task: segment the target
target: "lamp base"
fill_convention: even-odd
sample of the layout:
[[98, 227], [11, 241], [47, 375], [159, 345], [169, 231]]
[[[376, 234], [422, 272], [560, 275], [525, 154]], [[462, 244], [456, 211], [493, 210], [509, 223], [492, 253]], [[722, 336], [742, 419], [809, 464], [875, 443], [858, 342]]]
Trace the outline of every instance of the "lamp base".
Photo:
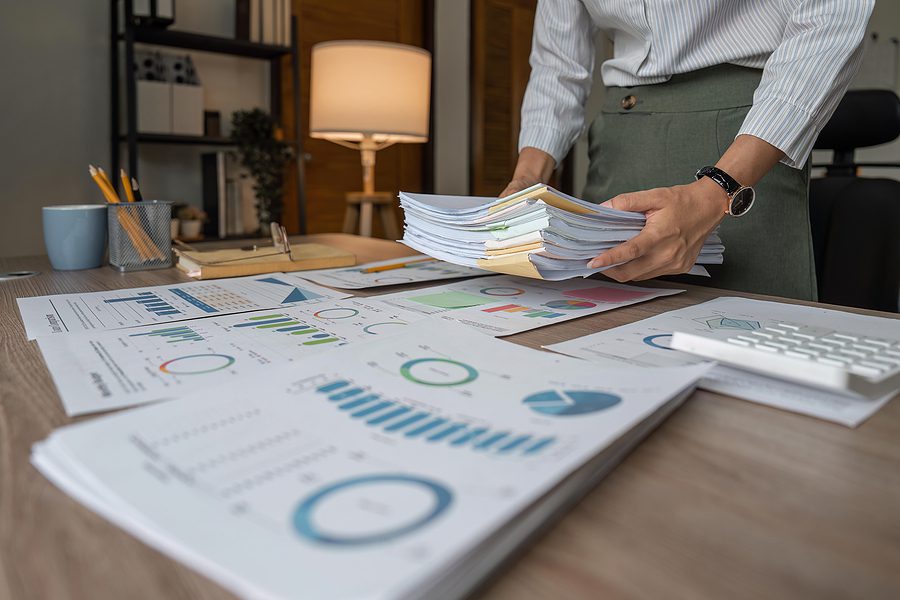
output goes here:
[[377, 207], [387, 239], [399, 240], [401, 236], [394, 211], [395, 197], [391, 192], [347, 192], [346, 197], [347, 204], [343, 228], [344, 233], [357, 233], [357, 222], [359, 235], [366, 237], [372, 237], [372, 224], [375, 207]]

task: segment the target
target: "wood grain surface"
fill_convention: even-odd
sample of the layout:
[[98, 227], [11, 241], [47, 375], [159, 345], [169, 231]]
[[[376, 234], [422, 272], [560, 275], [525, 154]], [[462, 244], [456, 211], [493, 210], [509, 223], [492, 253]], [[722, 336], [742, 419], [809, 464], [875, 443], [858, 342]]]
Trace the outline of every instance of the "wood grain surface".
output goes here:
[[[485, 598], [512, 600], [539, 598], [900, 598], [900, 403], [895, 399], [857, 430], [707, 392], [697, 392], [573, 510], [478, 593]], [[52, 272], [45, 257], [0, 259], [0, 270], [40, 270], [39, 277], [0, 284], [0, 573], [0, 599], [203, 599], [232, 597], [215, 584], [148, 547], [76, 503], [45, 480], [29, 463], [30, 446], [73, 419], [66, 417], [35, 343], [26, 341], [15, 297], [165, 284], [186, 280], [176, 269], [120, 274], [108, 268], [74, 272]], [[630, 322], [723, 295], [742, 295], [690, 286], [686, 293], [505, 338], [535, 348]], [[325, 233], [306, 238], [353, 251], [361, 262], [409, 255], [411, 250], [392, 242]]]

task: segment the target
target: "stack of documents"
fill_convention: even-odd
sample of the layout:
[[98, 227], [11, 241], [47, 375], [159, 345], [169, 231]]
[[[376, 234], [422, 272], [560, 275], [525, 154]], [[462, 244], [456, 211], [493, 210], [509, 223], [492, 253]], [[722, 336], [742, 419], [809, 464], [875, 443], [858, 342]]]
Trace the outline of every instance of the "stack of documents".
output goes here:
[[[404, 243], [419, 251], [447, 262], [509, 274], [553, 281], [586, 276], [604, 270], [588, 268], [587, 263], [599, 254], [636, 236], [644, 226], [645, 217], [642, 213], [625, 212], [580, 200], [541, 183], [504, 198], [429, 195], [400, 192], [400, 200], [405, 216]], [[697, 260], [698, 264], [722, 264], [724, 247], [714, 232], [707, 239]], [[691, 272], [704, 275], [702, 267]]]
[[707, 364], [656, 370], [651, 378], [643, 368], [586, 366], [584, 362], [495, 340], [470, 329], [431, 320], [410, 325], [408, 332], [355, 347], [340, 348], [268, 373], [172, 401], [65, 427], [34, 447], [32, 461], [52, 481], [82, 503], [163, 552], [182, 561], [242, 596], [263, 598], [457, 598], [467, 594], [517, 548], [589, 490], [686, 397], [709, 368]]

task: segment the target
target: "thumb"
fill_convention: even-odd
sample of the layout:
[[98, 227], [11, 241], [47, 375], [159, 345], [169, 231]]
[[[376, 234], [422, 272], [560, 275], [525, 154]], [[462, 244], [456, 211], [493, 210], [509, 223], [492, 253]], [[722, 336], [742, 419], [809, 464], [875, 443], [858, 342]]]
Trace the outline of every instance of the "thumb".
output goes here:
[[645, 192], [634, 192], [621, 194], [603, 203], [601, 205], [621, 211], [640, 212], [647, 212], [659, 208], [653, 198], [653, 195]]

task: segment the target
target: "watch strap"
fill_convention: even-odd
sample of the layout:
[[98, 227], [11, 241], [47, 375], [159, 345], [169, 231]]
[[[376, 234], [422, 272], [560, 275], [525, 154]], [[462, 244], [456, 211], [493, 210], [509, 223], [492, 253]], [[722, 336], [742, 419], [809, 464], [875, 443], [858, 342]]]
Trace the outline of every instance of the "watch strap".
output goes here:
[[743, 186], [721, 169], [713, 166], [706, 166], [697, 171], [696, 176], [698, 180], [704, 177], [708, 177], [725, 190], [729, 197], [737, 193]]

